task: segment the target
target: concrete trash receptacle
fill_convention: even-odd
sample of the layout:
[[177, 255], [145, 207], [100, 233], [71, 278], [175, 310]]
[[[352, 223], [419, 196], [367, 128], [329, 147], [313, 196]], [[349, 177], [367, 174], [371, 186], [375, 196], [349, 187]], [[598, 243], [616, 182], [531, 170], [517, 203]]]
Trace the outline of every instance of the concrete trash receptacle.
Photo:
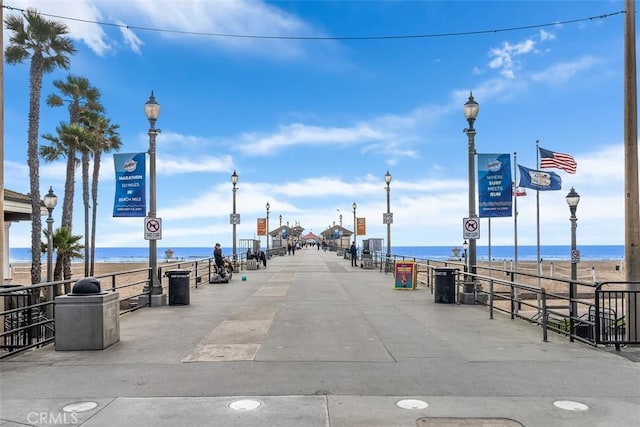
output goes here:
[[190, 274], [189, 270], [178, 269], [180, 270], [168, 270], [165, 274], [169, 281], [168, 288], [168, 305], [190, 305], [190, 293], [189, 284]]
[[434, 299], [435, 303], [455, 303], [455, 279], [458, 269], [452, 268], [435, 268], [434, 271], [435, 278], [434, 293]]
[[85, 278], [80, 280], [74, 285], [72, 293], [54, 298], [55, 322], [55, 351], [102, 350], [120, 341], [119, 314], [119, 292], [100, 292], [99, 282], [94, 278]]

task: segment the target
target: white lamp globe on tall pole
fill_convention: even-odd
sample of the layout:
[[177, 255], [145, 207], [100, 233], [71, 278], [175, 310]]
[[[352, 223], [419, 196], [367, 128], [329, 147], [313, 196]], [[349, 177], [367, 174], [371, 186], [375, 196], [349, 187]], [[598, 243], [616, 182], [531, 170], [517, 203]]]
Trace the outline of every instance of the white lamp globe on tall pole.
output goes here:
[[[570, 301], [571, 313], [570, 320], [573, 322], [573, 318], [577, 316], [577, 304], [576, 300], [577, 294], [577, 264], [579, 261], [579, 253], [577, 249], [576, 237], [577, 221], [576, 212], [580, 199], [579, 195], [572, 186], [572, 188], [565, 198], [570, 210], [571, 234], [571, 265], [570, 269], [571, 283], [569, 291], [570, 291]], [[571, 330], [573, 331], [573, 323], [570, 323]], [[571, 341], [573, 341], [573, 337], [571, 336]]]
[[[160, 130], [155, 127], [158, 118], [160, 113], [160, 105], [158, 104], [152, 91], [150, 97], [144, 106], [144, 110], [149, 122], [150, 126], [148, 133], [149, 139], [149, 208], [147, 216], [152, 219], [157, 217], [156, 206], [156, 138]], [[158, 278], [157, 263], [157, 239], [149, 239], [149, 257], [151, 305], [163, 305], [161, 296], [157, 303], [153, 302], [154, 296], [162, 295], [163, 291], [162, 287]]]
[[266, 245], [267, 249], [266, 254], [267, 258], [269, 255], [269, 239], [270, 235], [269, 230], [269, 218], [270, 204], [268, 201], [265, 206], [266, 208]]
[[387, 216], [386, 220], [387, 230], [387, 262], [389, 262], [391, 257], [391, 228], [392, 218], [390, 208], [390, 184], [392, 180], [392, 177], [388, 170], [387, 171], [384, 177], [386, 185], [385, 189], [387, 194]]
[[[46, 221], [47, 225], [47, 283], [53, 282], [53, 261], [52, 263], [53, 255], [53, 221], [52, 213], [57, 204], [57, 197], [54, 193], [51, 186], [43, 201], [48, 213], [48, 217]], [[49, 319], [53, 318], [53, 313], [54, 309], [53, 302], [55, 295], [53, 286], [49, 285], [47, 288], [47, 301], [51, 304], [47, 306], [47, 315]]]
[[49, 192], [44, 196], [43, 202], [48, 211], [47, 226], [47, 237], [48, 241], [47, 246], [47, 282], [51, 282], [53, 277], [52, 272], [52, 265], [53, 243], [53, 230], [52, 226], [54, 221], [52, 215], [52, 213], [55, 208], [57, 204], [58, 199], [50, 186]]
[[353, 217], [354, 237], [354, 242], [356, 245], [357, 247], [357, 224], [356, 213], [357, 205], [355, 201], [354, 201], [352, 205], [353, 211]]
[[[476, 218], [475, 187], [475, 134], [474, 123], [479, 112], [479, 105], [474, 99], [471, 92], [468, 100], [464, 105], [464, 114], [469, 126], [463, 130], [468, 135], [468, 183], [469, 187], [468, 196], [468, 209], [470, 218]], [[465, 280], [463, 291], [464, 295], [461, 299], [461, 303], [474, 303], [473, 299], [475, 280], [474, 274], [476, 273], [476, 239], [469, 238], [468, 266], [472, 275], [470, 280]]]
[[237, 257], [236, 234], [236, 226], [239, 222], [238, 218], [236, 214], [236, 197], [237, 185], [239, 177], [235, 169], [231, 176], [231, 180], [233, 187], [233, 195], [232, 218], [231, 218], [233, 234], [232, 238], [233, 238], [232, 252], [234, 269], [237, 266]]

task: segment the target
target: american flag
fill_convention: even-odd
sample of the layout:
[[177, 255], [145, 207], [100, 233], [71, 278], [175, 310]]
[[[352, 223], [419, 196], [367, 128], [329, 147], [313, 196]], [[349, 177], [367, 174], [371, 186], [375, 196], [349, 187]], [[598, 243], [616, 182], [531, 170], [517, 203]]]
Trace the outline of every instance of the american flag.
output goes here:
[[577, 164], [572, 156], [568, 154], [559, 153], [544, 149], [539, 146], [540, 158], [541, 156], [540, 164], [540, 168], [556, 168], [561, 169], [571, 174], [576, 174]]

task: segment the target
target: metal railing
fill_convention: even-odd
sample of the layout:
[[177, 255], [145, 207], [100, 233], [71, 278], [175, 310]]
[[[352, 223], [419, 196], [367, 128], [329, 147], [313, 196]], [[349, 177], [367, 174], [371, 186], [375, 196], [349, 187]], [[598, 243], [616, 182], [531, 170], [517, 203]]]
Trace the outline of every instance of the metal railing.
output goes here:
[[[374, 262], [380, 264], [380, 271], [391, 272], [396, 261], [415, 260], [418, 280], [433, 292], [436, 285], [435, 269], [443, 267], [456, 268], [455, 293], [456, 297], [463, 285], [473, 279], [475, 303], [487, 306], [491, 320], [496, 311], [505, 313], [512, 319], [521, 319], [541, 327], [543, 340], [547, 340], [549, 331], [595, 346], [600, 345], [619, 347], [630, 344], [640, 344], [638, 323], [634, 316], [640, 301], [640, 283], [616, 282], [588, 283], [478, 265], [475, 274], [466, 272], [464, 262], [432, 260], [393, 255], [389, 259], [373, 254]], [[46, 297], [70, 292], [74, 279], [26, 286], [12, 285], [0, 287], [0, 315], [3, 327], [0, 333], [0, 359], [22, 351], [52, 343], [55, 338], [55, 320], [54, 301]], [[151, 298], [146, 298], [146, 305], [138, 304], [139, 297], [148, 295], [151, 272], [149, 267], [95, 276], [100, 282], [102, 291], [119, 292], [120, 313], [124, 314], [149, 305]], [[162, 264], [157, 271], [165, 293], [168, 286], [164, 272], [177, 269], [190, 271], [189, 286], [197, 288], [205, 278], [209, 280], [215, 272], [214, 258], [201, 259]], [[538, 286], [523, 283], [523, 279], [534, 280], [542, 284]]]
[[[480, 264], [476, 266], [476, 274], [468, 273], [464, 260], [432, 260], [392, 254], [389, 261], [384, 254], [374, 254], [374, 258], [380, 262], [380, 272], [393, 272], [393, 264], [397, 261], [415, 260], [419, 284], [424, 284], [433, 294], [436, 280], [435, 270], [443, 267], [457, 269], [455, 281], [455, 295], [457, 299], [465, 283], [474, 283], [474, 303], [487, 306], [491, 320], [497, 310], [513, 318], [524, 320], [540, 327], [544, 341], [548, 340], [548, 331], [594, 346], [614, 346], [619, 351], [621, 346], [640, 344], [640, 326], [635, 313], [640, 307], [640, 282], [590, 282], [535, 274], [520, 268], [516, 271], [506, 265], [500, 268]], [[535, 286], [523, 282], [535, 282]]]
[[[640, 344], [640, 330], [634, 317], [635, 309], [640, 299], [639, 283], [631, 282], [610, 282], [596, 283], [568, 280], [511, 271], [507, 271], [478, 266], [478, 270], [491, 270], [495, 273], [507, 274], [507, 280], [486, 275], [465, 273], [463, 280], [475, 279], [475, 303], [486, 304], [492, 319], [494, 311], [500, 311], [509, 315], [511, 319], [520, 319], [528, 321], [541, 327], [543, 340], [547, 341], [549, 331], [566, 336], [572, 341], [578, 341], [594, 346], [614, 346], [619, 351], [622, 345]], [[524, 276], [544, 283], [547, 287], [524, 284], [520, 281]]]
[[618, 351], [621, 345], [634, 344], [640, 344], [640, 327], [634, 313], [640, 306], [640, 283], [616, 282], [604, 282], [597, 285], [596, 290], [596, 302], [594, 310], [589, 315], [589, 324], [593, 321], [593, 332], [596, 343], [615, 346]]
[[[55, 320], [54, 297], [72, 292], [72, 286], [79, 278], [75, 279], [29, 285], [5, 285], [0, 288], [0, 317], [2, 328], [0, 332], [0, 359], [4, 358], [23, 351], [52, 343], [55, 339]], [[142, 299], [147, 302], [143, 305], [138, 302], [141, 296], [149, 295], [151, 270], [147, 267], [93, 276], [100, 282], [101, 292], [119, 292], [119, 306], [121, 315], [149, 305], [152, 298]], [[189, 286], [197, 288], [206, 277], [207, 283], [212, 276], [215, 266], [213, 258], [202, 258], [202, 259], [174, 262], [166, 262], [158, 267], [158, 274], [164, 293], [168, 293], [168, 280], [163, 272], [178, 269], [189, 271]]]

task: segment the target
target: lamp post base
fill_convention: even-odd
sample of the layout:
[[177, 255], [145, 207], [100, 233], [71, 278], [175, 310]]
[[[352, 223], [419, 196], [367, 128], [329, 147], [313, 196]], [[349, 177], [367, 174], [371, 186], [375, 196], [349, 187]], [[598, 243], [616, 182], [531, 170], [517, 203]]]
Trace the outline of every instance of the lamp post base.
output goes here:
[[460, 304], [471, 305], [475, 304], [475, 296], [473, 292], [470, 293], [466, 292], [460, 292], [458, 295], [458, 301]]
[[459, 292], [458, 296], [458, 300], [459, 304], [467, 304], [471, 305], [476, 304], [486, 305], [488, 302], [488, 296], [486, 293], [478, 292], [473, 292], [473, 287], [469, 291], [465, 285], [465, 289], [463, 292]]
[[150, 305], [149, 302], [149, 295], [145, 294], [138, 297], [138, 306], [144, 306], [149, 305], [152, 307], [164, 306], [168, 305], [168, 298], [167, 294], [157, 294], [151, 295]]

